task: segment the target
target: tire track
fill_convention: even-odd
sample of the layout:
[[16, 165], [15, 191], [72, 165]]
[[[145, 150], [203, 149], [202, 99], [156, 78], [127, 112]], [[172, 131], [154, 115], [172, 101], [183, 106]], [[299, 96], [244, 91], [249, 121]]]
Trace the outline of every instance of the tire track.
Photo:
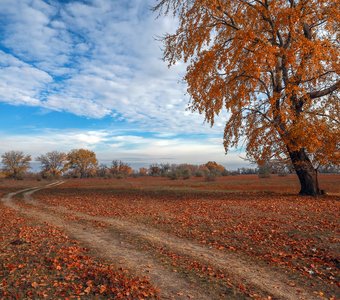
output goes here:
[[31, 195], [35, 192], [42, 189], [56, 186], [64, 183], [59, 181], [42, 187], [36, 187], [22, 190], [8, 194], [1, 199], [5, 205], [29, 217], [39, 221], [47, 223], [60, 228], [73, 237], [87, 246], [96, 256], [113, 261], [116, 266], [121, 266], [130, 270], [140, 276], [144, 276], [148, 277], [153, 285], [160, 290], [161, 299], [200, 299], [204, 300], [217, 299], [222, 299], [217, 295], [208, 293], [198, 286], [197, 282], [188, 280], [176, 273], [161, 265], [150, 254], [135, 250], [133, 246], [120, 241], [119, 236], [113, 236], [111, 232], [106, 232], [102, 229], [96, 229], [91, 226], [76, 223], [76, 222], [67, 221], [60, 217], [42, 210], [22, 208], [13, 201], [13, 196], [23, 193], [25, 201], [33, 204]]
[[[10, 199], [16, 194], [20, 192], [24, 194], [24, 199], [27, 203], [44, 210], [43, 212], [34, 212], [37, 218], [49, 219], [49, 223], [56, 223], [60, 225], [64, 223], [63, 228], [79, 239], [85, 242], [89, 242], [88, 237], [97, 244], [91, 243], [91, 247], [97, 250], [105, 248], [110, 250], [103, 255], [107, 258], [113, 249], [117, 259], [127, 264], [132, 269], [138, 269], [141, 261], [147, 265], [155, 265], [145, 253], [141, 258], [142, 253], [126, 246], [124, 247], [108, 234], [93, 228], [87, 230], [86, 234], [79, 224], [72, 222], [66, 222], [59, 217], [46, 214], [46, 210], [50, 210], [54, 213], [68, 214], [79, 217], [88, 221], [95, 221], [104, 222], [119, 231], [150, 242], [156, 245], [165, 246], [171, 250], [189, 256], [196, 260], [206, 263], [224, 271], [238, 278], [245, 283], [258, 289], [278, 299], [285, 299], [289, 300], [302, 299], [318, 299], [309, 288], [300, 286], [290, 286], [291, 280], [283, 273], [274, 271], [268, 267], [258, 264], [246, 257], [242, 257], [238, 254], [221, 252], [213, 249], [210, 249], [192, 241], [181, 239], [151, 227], [118, 219], [96, 216], [91, 216], [87, 214], [69, 210], [64, 207], [50, 206], [37, 201], [32, 198], [33, 193], [44, 188], [53, 187], [63, 183], [64, 182], [57, 182], [44, 187], [28, 189], [7, 195], [7, 202], [15, 208], [16, 205]], [[160, 288], [170, 291], [175, 292], [174, 288], [163, 286], [159, 282], [160, 278], [155, 274], [149, 273], [150, 277], [153, 281], [158, 283]], [[217, 299], [203, 293], [199, 292], [193, 297], [196, 299]], [[120, 251], [128, 251], [122, 256]], [[171, 297], [169, 294], [164, 297]], [[171, 280], [169, 276], [166, 280]], [[182, 293], [183, 288], [178, 293]]]

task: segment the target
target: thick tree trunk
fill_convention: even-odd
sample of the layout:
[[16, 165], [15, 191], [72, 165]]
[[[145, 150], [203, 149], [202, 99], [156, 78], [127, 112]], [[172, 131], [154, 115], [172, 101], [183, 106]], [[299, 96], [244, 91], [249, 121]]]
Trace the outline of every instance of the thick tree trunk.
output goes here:
[[300, 149], [296, 151], [288, 151], [293, 165], [300, 182], [301, 189], [299, 193], [301, 195], [306, 195], [315, 196], [321, 194], [319, 188], [317, 176], [317, 172], [314, 168], [304, 149]]

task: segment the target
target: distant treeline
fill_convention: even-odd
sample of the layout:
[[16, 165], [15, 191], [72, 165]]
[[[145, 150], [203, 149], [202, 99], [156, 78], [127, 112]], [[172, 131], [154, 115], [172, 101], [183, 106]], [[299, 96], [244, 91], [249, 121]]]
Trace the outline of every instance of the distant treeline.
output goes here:
[[[50, 179], [63, 177], [70, 178], [87, 178], [91, 177], [114, 178], [125, 178], [131, 176], [158, 176], [167, 177], [171, 179], [188, 179], [193, 176], [198, 177], [203, 177], [208, 181], [214, 181], [216, 177], [221, 176], [256, 174], [263, 178], [268, 177], [272, 174], [276, 174], [280, 176], [285, 176], [293, 172], [293, 168], [289, 164], [276, 161], [270, 161], [262, 163], [255, 168], [241, 168], [232, 171], [228, 170], [223, 166], [213, 161], [201, 165], [187, 164], [176, 164], [160, 163], [152, 164], [147, 168], [139, 168], [139, 170], [135, 170], [128, 164], [120, 160], [113, 160], [110, 165], [99, 164], [95, 152], [85, 149], [74, 149], [67, 153], [56, 151], [48, 152], [35, 158], [41, 164], [41, 171], [35, 173], [30, 171], [30, 164], [32, 157], [21, 151], [8, 151], [1, 155], [1, 160], [2, 166], [0, 174], [0, 178], [5, 178], [22, 179], [25, 177], [34, 177], [38, 179]], [[320, 166], [317, 170], [321, 173], [340, 173], [340, 166]]]

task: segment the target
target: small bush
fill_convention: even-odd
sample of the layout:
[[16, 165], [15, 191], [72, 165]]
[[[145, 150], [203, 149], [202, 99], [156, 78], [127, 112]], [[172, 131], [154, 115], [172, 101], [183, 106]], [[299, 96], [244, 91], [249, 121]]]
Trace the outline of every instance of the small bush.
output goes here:
[[139, 178], [137, 177], [143, 176], [138, 173], [134, 172], [130, 175], [132, 178]]
[[266, 173], [259, 173], [258, 176], [260, 178], [270, 178], [271, 177], [270, 173], [264, 172]]
[[258, 177], [261, 178], [270, 178], [271, 170], [270, 164], [267, 162], [262, 162], [258, 164]]
[[189, 179], [191, 176], [190, 170], [186, 169], [185, 168], [182, 172], [182, 178], [185, 180]]
[[169, 179], [174, 180], [175, 180], [179, 179], [179, 175], [178, 172], [174, 171], [170, 171], [172, 172], [168, 173], [168, 175], [167, 175]]
[[183, 179], [185, 180], [190, 178], [191, 177], [191, 173], [189, 169], [186, 169], [180, 166], [173, 166], [171, 170], [168, 172], [167, 177], [172, 180]]
[[115, 175], [115, 178], [118, 179], [123, 179], [127, 177], [126, 175], [122, 174], [119, 174]]
[[229, 176], [230, 174], [230, 172], [225, 169], [224, 169], [221, 174], [223, 176]]
[[217, 175], [215, 173], [211, 172], [210, 172], [206, 174], [205, 175], [205, 181], [209, 182], [216, 181]]
[[203, 177], [205, 175], [203, 171], [201, 170], [199, 170], [195, 172], [195, 176], [198, 177]]
[[107, 179], [112, 179], [114, 177], [113, 174], [109, 173], [108, 174], [104, 174], [106, 175], [102, 178]]

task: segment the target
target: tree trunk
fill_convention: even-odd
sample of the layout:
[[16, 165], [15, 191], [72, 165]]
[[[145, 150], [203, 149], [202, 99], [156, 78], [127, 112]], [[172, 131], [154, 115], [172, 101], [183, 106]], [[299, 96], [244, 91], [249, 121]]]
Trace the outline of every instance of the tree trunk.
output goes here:
[[293, 165], [300, 182], [301, 189], [299, 193], [301, 195], [306, 195], [315, 196], [321, 194], [320, 191], [317, 178], [317, 172], [314, 168], [304, 149], [303, 148], [296, 151], [288, 151]]

